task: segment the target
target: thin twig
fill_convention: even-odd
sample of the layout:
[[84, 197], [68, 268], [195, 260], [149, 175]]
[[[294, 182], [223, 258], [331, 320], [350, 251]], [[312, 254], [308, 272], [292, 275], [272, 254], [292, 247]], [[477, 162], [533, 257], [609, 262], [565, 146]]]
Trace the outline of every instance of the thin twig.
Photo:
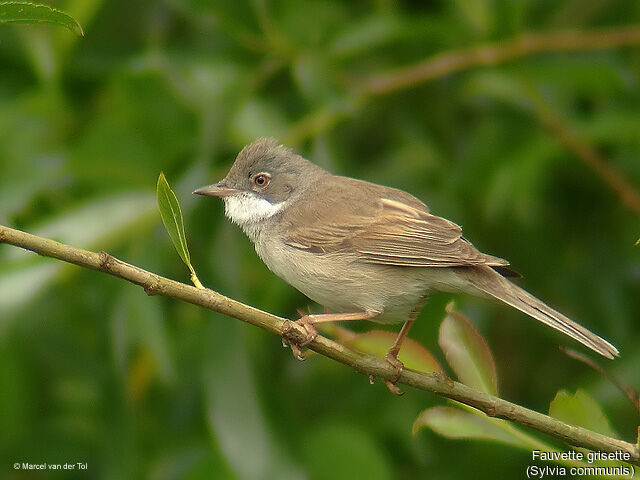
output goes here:
[[568, 356], [584, 363], [602, 375], [606, 379], [618, 388], [630, 401], [634, 406], [636, 410], [640, 411], [640, 398], [637, 391], [629, 385], [623, 383], [615, 376], [609, 372], [600, 365], [590, 358], [583, 354], [568, 348], [560, 346], [560, 350]]
[[[412, 87], [472, 68], [493, 66], [537, 54], [546, 53], [604, 49], [640, 45], [640, 25], [627, 26], [585, 31], [576, 30], [553, 32], [529, 33], [500, 43], [481, 45], [466, 49], [444, 52], [414, 64], [390, 72], [379, 74], [363, 80], [347, 80], [355, 89], [352, 106], [361, 106], [373, 97]], [[587, 164], [621, 199], [623, 203], [636, 213], [640, 215], [640, 193], [596, 151], [577, 137], [545, 103], [534, 99], [534, 105], [541, 120], [558, 140]], [[329, 128], [342, 118], [348, 116], [350, 111], [329, 111], [315, 112], [302, 119], [286, 137], [295, 143]]]
[[[195, 287], [165, 278], [119, 260], [104, 252], [98, 253], [80, 249], [0, 225], [0, 242], [24, 248], [44, 256], [51, 257], [83, 267], [107, 273], [141, 286], [148, 295], [161, 295], [195, 304], [246, 322], [281, 336], [290, 342], [299, 343], [308, 338], [305, 330], [294, 322], [262, 311], [233, 300], [209, 289], [202, 290]], [[503, 418], [550, 435], [570, 445], [603, 452], [623, 452], [629, 455], [628, 463], [640, 465], [640, 451], [635, 445], [572, 425], [474, 389], [451, 379], [441, 372], [430, 374], [404, 369], [399, 379], [399, 383], [455, 400], [480, 410], [492, 417]], [[365, 375], [394, 381], [398, 371], [385, 360], [355, 351], [319, 335], [308, 347], [315, 352], [349, 366]]]
[[570, 127], [552, 108], [534, 87], [525, 85], [534, 109], [540, 120], [555, 138], [585, 163], [621, 200], [625, 205], [640, 216], [640, 193], [612, 166], [594, 149], [575, 134]]
[[483, 45], [461, 50], [445, 52], [411, 65], [357, 82], [356, 86], [363, 94], [380, 95], [413, 86], [471, 68], [485, 66], [493, 66], [527, 56], [542, 53], [605, 49], [616, 47], [640, 45], [640, 25], [627, 26], [585, 31], [576, 30], [569, 31], [530, 33], [500, 43]]

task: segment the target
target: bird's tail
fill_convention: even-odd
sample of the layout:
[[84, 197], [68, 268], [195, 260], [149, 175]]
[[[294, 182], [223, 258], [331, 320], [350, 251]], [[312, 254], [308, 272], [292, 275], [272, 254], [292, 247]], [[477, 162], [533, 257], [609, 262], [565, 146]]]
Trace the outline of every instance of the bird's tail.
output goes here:
[[466, 268], [461, 272], [466, 280], [470, 282], [473, 286], [482, 292], [515, 308], [537, 320], [565, 334], [605, 357], [611, 359], [619, 355], [618, 350], [608, 342], [550, 307], [524, 290], [512, 283], [489, 267], [480, 266], [476, 267]]

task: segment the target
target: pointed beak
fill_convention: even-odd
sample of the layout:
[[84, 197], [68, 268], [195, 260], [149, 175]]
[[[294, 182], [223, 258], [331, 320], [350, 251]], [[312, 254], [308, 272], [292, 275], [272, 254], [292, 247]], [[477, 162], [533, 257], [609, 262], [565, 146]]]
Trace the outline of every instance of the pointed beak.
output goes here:
[[216, 197], [222, 197], [231, 196], [239, 193], [239, 190], [233, 188], [227, 187], [222, 181], [217, 183], [199, 188], [192, 192], [194, 194]]

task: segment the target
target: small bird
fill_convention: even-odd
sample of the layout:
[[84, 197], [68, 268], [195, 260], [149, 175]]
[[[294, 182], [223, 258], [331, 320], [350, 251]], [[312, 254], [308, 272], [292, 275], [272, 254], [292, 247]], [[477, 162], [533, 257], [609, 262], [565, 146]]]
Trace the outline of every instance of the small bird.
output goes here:
[[619, 355], [614, 346], [544, 303], [510, 281], [506, 277], [519, 275], [509, 269], [507, 260], [482, 253], [463, 237], [459, 226], [446, 219], [433, 215], [424, 203], [404, 191], [330, 173], [300, 156], [271, 138], [260, 138], [242, 149], [225, 178], [217, 183], [197, 189], [193, 193], [223, 198], [226, 216], [240, 227], [254, 244], [256, 252], [271, 271], [314, 301], [336, 313], [303, 315], [298, 321], [308, 333], [308, 339], [300, 347], [314, 340], [317, 334], [314, 325], [323, 322], [350, 320], [369, 320], [382, 323], [405, 323], [385, 358], [401, 373], [404, 365], [397, 359], [402, 342], [431, 291], [462, 292], [500, 301], [567, 335], [607, 358]]

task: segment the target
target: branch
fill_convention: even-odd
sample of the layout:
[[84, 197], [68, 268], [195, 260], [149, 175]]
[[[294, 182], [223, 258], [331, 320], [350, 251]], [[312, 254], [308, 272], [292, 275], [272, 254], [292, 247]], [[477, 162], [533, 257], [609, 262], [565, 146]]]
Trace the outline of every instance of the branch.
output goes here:
[[[568, 31], [527, 34], [499, 44], [481, 45], [467, 49], [442, 53], [420, 62], [389, 73], [377, 75], [356, 84], [362, 94], [374, 96], [384, 94], [430, 81], [464, 70], [484, 66], [492, 66], [539, 53], [562, 52], [611, 48], [616, 47], [640, 45], [640, 26], [636, 25], [588, 31]], [[537, 92], [533, 91], [531, 95], [535, 110], [541, 120], [550, 131], [562, 144], [576, 155], [601, 178], [604, 183], [619, 196], [623, 203], [637, 214], [640, 214], [640, 195], [630, 183], [595, 150], [576, 136], [555, 112], [548, 106]]]
[[[41, 255], [51, 257], [83, 267], [107, 273], [141, 286], [148, 295], [160, 295], [185, 301], [241, 320], [283, 337], [289, 341], [300, 342], [306, 339], [306, 333], [303, 328], [291, 321], [262, 311], [233, 300], [209, 289], [202, 290], [155, 274], [121, 261], [104, 252], [97, 253], [72, 247], [54, 241], [0, 225], [0, 242], [24, 248]], [[455, 400], [480, 410], [492, 417], [505, 419], [550, 435], [570, 445], [603, 452], [627, 452], [630, 456], [629, 463], [640, 465], [640, 450], [635, 445], [572, 425], [474, 389], [452, 380], [441, 372], [430, 374], [404, 369], [398, 383]], [[319, 335], [308, 347], [315, 352], [349, 366], [363, 374], [394, 381], [397, 371], [385, 360], [355, 351]]]
[[636, 25], [588, 31], [563, 31], [526, 34], [511, 40], [496, 44], [488, 44], [461, 50], [442, 53], [420, 62], [388, 73], [375, 76], [357, 83], [362, 93], [372, 95], [381, 95], [429, 81], [471, 68], [483, 66], [493, 66], [523, 57], [540, 53], [563, 52], [612, 48], [615, 47], [640, 45], [640, 26]]
[[[576, 30], [525, 34], [499, 43], [481, 45], [465, 49], [444, 52], [409, 66], [402, 67], [390, 72], [378, 74], [362, 80], [351, 80], [356, 94], [352, 100], [352, 106], [360, 106], [371, 98], [439, 79], [472, 68], [493, 66], [540, 53], [564, 52], [605, 49], [619, 47], [640, 45], [640, 25], [585, 31]], [[565, 125], [560, 117], [547, 106], [541, 98], [532, 98], [537, 115], [555, 137], [595, 172], [607, 186], [617, 194], [625, 205], [636, 213], [640, 215], [640, 193], [613, 167], [595, 150], [579, 138]], [[348, 108], [331, 108], [318, 111], [302, 119], [288, 134], [289, 143], [298, 143], [312, 135], [325, 130], [350, 113]]]
[[601, 155], [587, 143], [580, 139], [572, 130], [544, 99], [540, 93], [533, 87], [525, 85], [534, 109], [540, 120], [556, 139], [585, 163], [621, 200], [631, 210], [640, 216], [640, 193]]

